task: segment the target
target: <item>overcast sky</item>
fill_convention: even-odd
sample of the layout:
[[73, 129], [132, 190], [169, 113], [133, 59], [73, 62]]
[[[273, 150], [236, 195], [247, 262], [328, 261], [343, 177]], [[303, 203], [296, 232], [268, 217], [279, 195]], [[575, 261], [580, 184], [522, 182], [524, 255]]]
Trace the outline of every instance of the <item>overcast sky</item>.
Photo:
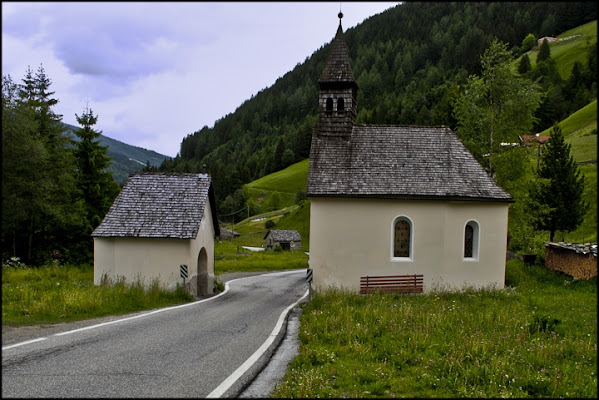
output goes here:
[[2, 76], [10, 74], [14, 82], [21, 83], [29, 65], [34, 74], [41, 64], [52, 83], [51, 89], [59, 101], [54, 111], [63, 115], [63, 122], [77, 126], [75, 114], [81, 115], [87, 105], [99, 117], [96, 127], [106, 136], [173, 157], [179, 152], [182, 138], [206, 126], [212, 127], [216, 120], [230, 113], [257, 92], [270, 86], [334, 37], [339, 21], [337, 15], [340, 9], [344, 15], [342, 22], [344, 30], [355, 26], [371, 16], [395, 6], [398, 2], [214, 2], [31, 2], [6, 2], [2, 1]]

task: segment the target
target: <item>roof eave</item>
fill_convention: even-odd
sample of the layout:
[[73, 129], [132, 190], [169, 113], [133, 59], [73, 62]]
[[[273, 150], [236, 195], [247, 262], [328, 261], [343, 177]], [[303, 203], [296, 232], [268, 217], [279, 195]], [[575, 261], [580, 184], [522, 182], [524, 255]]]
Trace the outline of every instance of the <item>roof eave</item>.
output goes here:
[[359, 199], [375, 199], [398, 200], [438, 201], [442, 201], [446, 202], [450, 201], [463, 202], [475, 202], [498, 203], [513, 203], [516, 201], [511, 197], [507, 198], [485, 197], [454, 196], [450, 195], [446, 196], [416, 195], [404, 195], [382, 194], [320, 194], [308, 193], [306, 197], [313, 198], [336, 198]]

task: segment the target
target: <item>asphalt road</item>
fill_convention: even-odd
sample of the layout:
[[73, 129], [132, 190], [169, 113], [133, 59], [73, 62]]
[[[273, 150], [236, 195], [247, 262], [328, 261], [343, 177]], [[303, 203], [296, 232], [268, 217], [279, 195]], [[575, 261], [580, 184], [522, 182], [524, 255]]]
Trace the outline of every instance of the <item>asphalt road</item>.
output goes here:
[[262, 275], [230, 281], [226, 293], [209, 299], [160, 310], [77, 330], [58, 333], [39, 340], [31, 340], [18, 345], [5, 346], [2, 350], [2, 397], [236, 397], [266, 364], [275, 347], [285, 334], [285, 318], [292, 306], [306, 294], [305, 270]]

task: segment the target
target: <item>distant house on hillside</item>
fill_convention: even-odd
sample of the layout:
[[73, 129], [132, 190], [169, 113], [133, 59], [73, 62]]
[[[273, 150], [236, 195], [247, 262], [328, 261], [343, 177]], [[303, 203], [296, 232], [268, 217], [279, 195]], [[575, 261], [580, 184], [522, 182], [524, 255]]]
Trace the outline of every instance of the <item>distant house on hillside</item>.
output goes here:
[[334, 287], [342, 287], [359, 291], [360, 277], [423, 274], [425, 292], [436, 287], [455, 289], [467, 287], [504, 287], [508, 213], [511, 196], [494, 182], [449, 128], [441, 126], [356, 125], [356, 101], [358, 88], [353, 74], [340, 20], [336, 35], [332, 42], [328, 60], [319, 79], [319, 121], [313, 132], [306, 194], [311, 199], [310, 233], [310, 266], [313, 270], [313, 285], [318, 290]]
[[560, 38], [551, 37], [547, 36], [545, 37], [539, 38], [537, 41], [537, 45], [540, 46], [542, 45], [545, 40], [547, 40], [548, 43], [553, 43], [558, 42], [564, 40]]
[[521, 144], [528, 147], [544, 145], [550, 138], [551, 137], [547, 135], [543, 135], [537, 134], [535, 135], [523, 135], [519, 136], [519, 137]]
[[301, 237], [298, 231], [294, 230], [269, 230], [265, 236], [265, 250], [273, 250], [279, 244], [283, 250], [297, 250], [301, 248]]
[[[214, 239], [219, 233], [214, 194], [211, 178], [204, 174], [178, 173], [140, 173], [130, 176], [102, 222], [92, 233], [94, 240], [94, 284], [99, 285], [105, 277], [114, 281], [123, 276], [129, 283], [141, 278], [146, 286], [157, 278], [162, 286], [173, 289], [184, 281], [187, 288], [194, 295], [206, 295], [213, 292], [214, 270]], [[187, 268], [187, 278], [181, 278], [182, 265]]]

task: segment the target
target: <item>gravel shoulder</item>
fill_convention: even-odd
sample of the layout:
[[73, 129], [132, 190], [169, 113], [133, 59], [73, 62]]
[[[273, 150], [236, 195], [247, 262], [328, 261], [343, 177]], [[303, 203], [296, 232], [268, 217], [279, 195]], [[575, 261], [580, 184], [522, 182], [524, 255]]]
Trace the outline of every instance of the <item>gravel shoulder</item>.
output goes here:
[[[145, 310], [138, 312], [114, 316], [102, 317], [73, 322], [15, 327], [11, 326], [2, 325], [2, 347], [9, 345], [35, 339], [52, 335], [58, 333], [68, 331], [119, 319], [146, 313], [151, 310]], [[264, 274], [278, 271], [270, 271], [266, 272], [240, 272], [221, 274], [216, 277], [223, 283], [235, 279]]]

